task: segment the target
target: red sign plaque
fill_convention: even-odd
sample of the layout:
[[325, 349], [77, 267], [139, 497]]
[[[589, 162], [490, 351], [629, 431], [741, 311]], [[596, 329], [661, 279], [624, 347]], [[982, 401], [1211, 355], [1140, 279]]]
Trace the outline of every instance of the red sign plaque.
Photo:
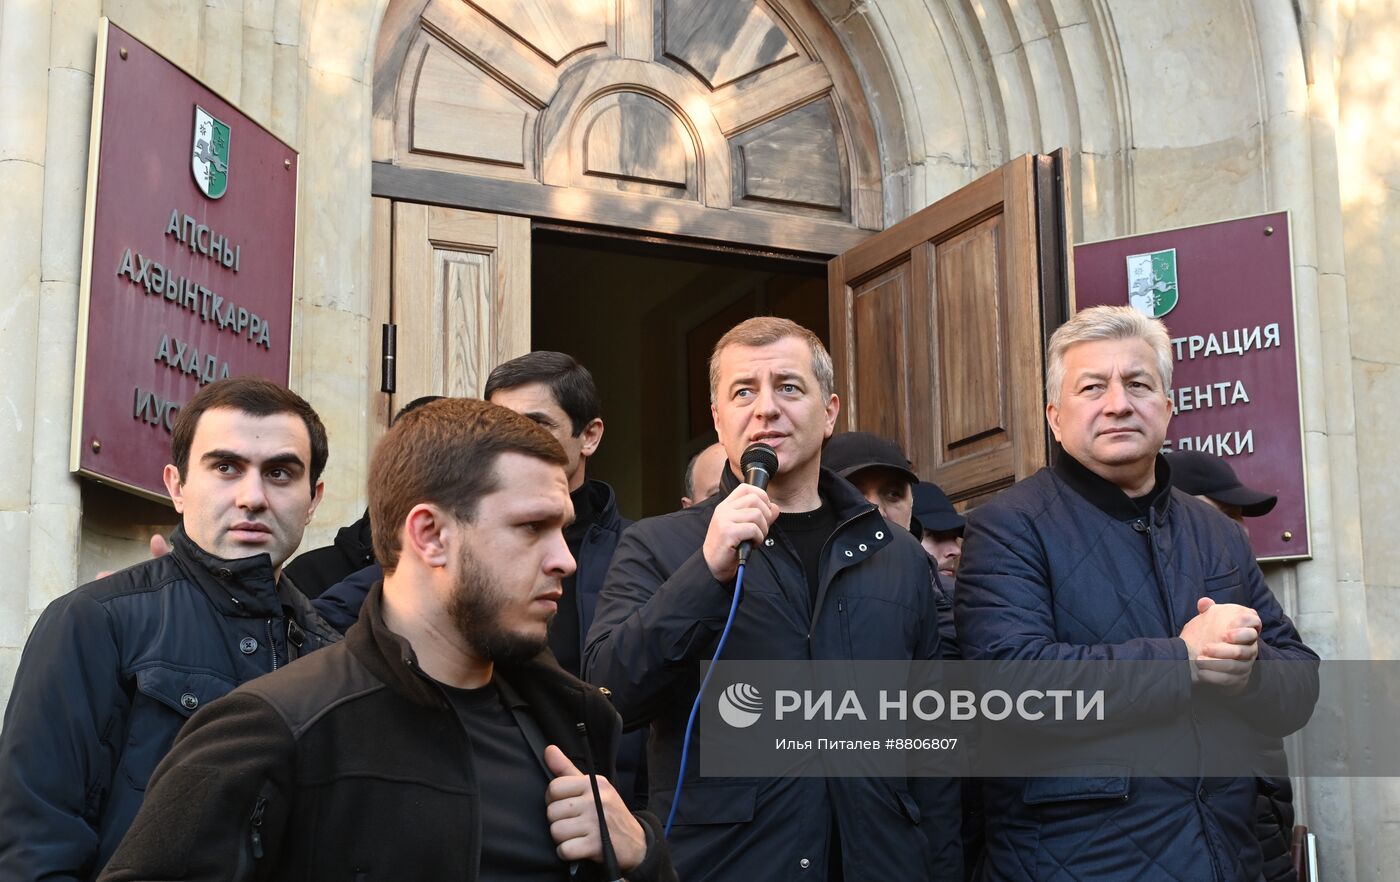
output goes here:
[[1076, 308], [1105, 304], [1128, 304], [1162, 319], [1172, 333], [1175, 363], [1172, 387], [1173, 413], [1164, 450], [1192, 449], [1224, 456], [1246, 486], [1279, 495], [1276, 507], [1266, 516], [1247, 519], [1254, 552], [1261, 559], [1303, 558], [1310, 554], [1288, 214], [1282, 212], [1082, 245], [1075, 247]]
[[72, 458], [72, 470], [146, 496], [166, 498], [161, 469], [169, 460], [170, 431], [179, 408], [202, 386], [224, 376], [255, 375], [286, 384], [289, 370], [298, 162], [295, 151], [170, 62], [104, 18], [99, 35], [85, 223]]

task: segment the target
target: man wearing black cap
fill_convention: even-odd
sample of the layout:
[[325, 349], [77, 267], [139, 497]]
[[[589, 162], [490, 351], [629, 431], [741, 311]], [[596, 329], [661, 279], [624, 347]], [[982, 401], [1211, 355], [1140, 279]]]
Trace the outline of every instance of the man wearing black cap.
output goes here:
[[1174, 486], [1210, 504], [1238, 523], [1248, 531], [1243, 519], [1247, 517], [1258, 517], [1269, 513], [1277, 503], [1278, 496], [1244, 486], [1226, 460], [1221, 457], [1196, 451], [1175, 451], [1169, 456]]
[[[922, 527], [915, 528], [912, 522], [915, 505], [915, 487], [920, 483], [897, 442], [867, 432], [852, 431], [833, 435], [822, 454], [822, 465], [848, 481], [870, 502], [878, 507], [882, 516], [893, 525], [909, 530], [917, 537], [921, 537]], [[942, 658], [958, 658], [952, 604], [953, 572], [944, 573], [941, 559], [931, 553], [931, 581], [934, 590]], [[961, 521], [949, 502], [948, 510]]]
[[[1219, 456], [1188, 450], [1172, 452], [1167, 458], [1171, 467], [1173, 484], [1179, 489], [1213, 506], [1237, 523], [1248, 533], [1244, 518], [1264, 516], [1276, 506], [1278, 496], [1243, 485], [1227, 461]], [[1256, 798], [1254, 829], [1260, 844], [1266, 882], [1294, 882], [1297, 878], [1291, 859], [1291, 834], [1295, 818], [1291, 780], [1285, 776], [1258, 778], [1259, 792]], [[1283, 756], [1283, 743], [1279, 740], [1273, 748], [1277, 755]]]
[[961, 542], [966, 520], [954, 507], [951, 501], [938, 485], [928, 482], [920, 482], [913, 487], [913, 521], [911, 528], [925, 549], [935, 561], [944, 586], [951, 592], [961, 554]]
[[867, 500], [879, 507], [881, 514], [892, 524], [909, 530], [913, 511], [913, 487], [920, 479], [910, 468], [908, 460], [896, 442], [867, 432], [852, 431], [833, 435], [822, 454], [822, 465], [854, 485]]

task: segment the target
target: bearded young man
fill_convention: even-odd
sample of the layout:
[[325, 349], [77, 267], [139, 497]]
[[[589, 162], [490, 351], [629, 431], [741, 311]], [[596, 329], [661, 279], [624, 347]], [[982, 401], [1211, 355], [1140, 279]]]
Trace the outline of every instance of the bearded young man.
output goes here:
[[[734, 596], [739, 544], [753, 542], [736, 619], [725, 650], [725, 658], [761, 660], [936, 659], [940, 646], [928, 558], [909, 531], [892, 527], [855, 488], [821, 466], [821, 451], [839, 412], [830, 355], [814, 333], [786, 319], [762, 317], [742, 322], [718, 340], [710, 362], [712, 417], [729, 462], [716, 495], [680, 511], [641, 521], [623, 535], [605, 583], [586, 649], [588, 679], [607, 688], [628, 726], [650, 725], [651, 808], [662, 815], [672, 808], [688, 715], [699, 686], [702, 662], [711, 659]], [[917, 880], [961, 878], [956, 780], [854, 778], [701, 778], [697, 761], [687, 766], [670, 842], [679, 873], [689, 882], [744, 880]], [[773, 447], [779, 466], [766, 490], [736, 480], [744, 449], [760, 441]]]
[[[1173, 487], [1169, 460], [1160, 454], [1171, 413], [1172, 350], [1166, 326], [1126, 306], [1082, 310], [1052, 335], [1047, 358], [1047, 420], [1062, 450], [1056, 461], [970, 513], [954, 599], [957, 633], [965, 659], [1061, 662], [1156, 661], [1163, 671], [1124, 719], [1168, 742], [1207, 745], [1216, 733], [1202, 721], [1222, 707], [1266, 735], [1282, 737], [1306, 723], [1318, 694], [1317, 656], [1304, 643], [1266, 585], [1243, 532], [1218, 511]], [[982, 880], [1020, 880], [1029, 876], [1081, 879], [1159, 878], [1227, 881], [1260, 879], [1260, 852], [1252, 827], [1256, 778], [1141, 777], [1132, 765], [1153, 759], [1111, 755], [1078, 777], [985, 778], [986, 840]]]
[[607, 779], [621, 726], [606, 697], [559, 668], [547, 651], [547, 631], [562, 595], [560, 581], [575, 571], [562, 531], [573, 520], [563, 449], [546, 431], [518, 413], [480, 401], [444, 398], [405, 415], [384, 435], [370, 465], [369, 509], [376, 555], [385, 569], [344, 643], [245, 688], [192, 719], [155, 775], [140, 814], [101, 878], [110, 880], [225, 879], [339, 880], [361, 878], [527, 881], [626, 878], [636, 881], [674, 878], [656, 819], [630, 813]]
[[[582, 645], [610, 559], [621, 534], [631, 522], [620, 515], [614, 490], [605, 482], [587, 477], [587, 464], [598, 448], [604, 433], [601, 399], [590, 371], [570, 355], [552, 351], [535, 351], [497, 365], [487, 378], [482, 398], [527, 416], [557, 439], [567, 458], [565, 470], [574, 516], [564, 535], [578, 568], [562, 581], [563, 597], [550, 631], [549, 646], [562, 667], [574, 675], [582, 673]], [[316, 600], [317, 609], [328, 621], [345, 631], [354, 622], [370, 586], [383, 577], [381, 567], [376, 562], [339, 581]]]

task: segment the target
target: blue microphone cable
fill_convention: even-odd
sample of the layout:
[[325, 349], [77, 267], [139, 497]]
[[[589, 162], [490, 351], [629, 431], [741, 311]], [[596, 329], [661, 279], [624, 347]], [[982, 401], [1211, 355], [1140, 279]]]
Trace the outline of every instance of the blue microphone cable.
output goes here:
[[719, 639], [710, 665], [703, 678], [689, 716], [685, 732], [678, 776], [672, 802], [664, 828], [664, 836], [668, 840], [681, 798], [683, 783], [693, 731], [705, 692], [721, 655], [737, 614], [746, 564], [742, 561], [738, 567], [731, 606], [726, 623]]

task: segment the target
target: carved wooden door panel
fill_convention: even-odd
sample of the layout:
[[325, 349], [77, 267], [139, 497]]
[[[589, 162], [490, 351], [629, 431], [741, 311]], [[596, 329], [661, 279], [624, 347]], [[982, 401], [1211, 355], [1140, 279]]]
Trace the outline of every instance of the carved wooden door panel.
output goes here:
[[391, 255], [377, 254], [375, 262], [376, 288], [388, 288], [387, 308], [375, 309], [396, 327], [397, 345], [392, 369], [394, 392], [384, 403], [386, 415], [423, 394], [478, 397], [491, 370], [499, 363], [530, 351], [530, 221], [524, 218], [376, 199], [376, 220], [391, 227], [391, 233], [379, 236], [392, 242]]
[[838, 253], [880, 227], [883, 214], [879, 141], [857, 77], [834, 31], [808, 0], [394, 0], [386, 10], [376, 54], [372, 137], [374, 194], [399, 199], [803, 252]]
[[1064, 300], [1062, 269], [1047, 266], [1041, 252], [1064, 254], [1065, 227], [1058, 188], [1039, 180], [1054, 163], [1051, 157], [1025, 156], [1013, 161], [833, 259], [828, 266], [832, 348], [842, 405], [841, 429], [866, 430], [899, 440], [921, 476], [940, 485], [955, 500], [974, 500], [1029, 475], [1046, 462], [1043, 362], [1045, 333]]

